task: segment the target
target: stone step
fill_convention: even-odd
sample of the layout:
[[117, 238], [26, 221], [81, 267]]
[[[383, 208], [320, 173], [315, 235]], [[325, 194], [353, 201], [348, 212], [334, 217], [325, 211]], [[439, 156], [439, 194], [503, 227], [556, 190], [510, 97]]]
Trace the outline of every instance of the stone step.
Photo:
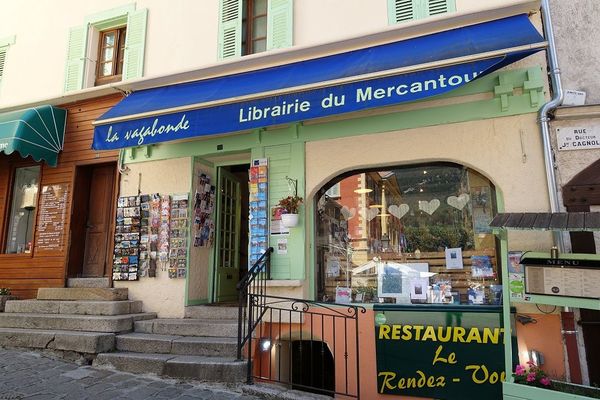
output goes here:
[[155, 319], [148, 321], [136, 321], [135, 326], [135, 331], [141, 333], [149, 333], [162, 335], [166, 335], [210, 337], [237, 337], [237, 322], [232, 320], [223, 321], [217, 320], [195, 319]]
[[108, 277], [100, 277], [96, 278], [67, 278], [67, 287], [72, 288], [110, 288], [110, 281]]
[[184, 317], [188, 319], [206, 319], [229, 320], [237, 320], [238, 316], [238, 307], [209, 305], [202, 305], [198, 306], [191, 306], [185, 307], [185, 311]]
[[12, 300], [7, 302], [4, 312], [11, 313], [26, 313], [49, 314], [69, 314], [92, 315], [114, 315], [135, 314], [142, 313], [142, 302], [129, 300], [121, 301], [91, 301], [75, 300], [69, 301], [47, 300]]
[[202, 337], [152, 334], [133, 332], [116, 336], [116, 346], [117, 350], [126, 352], [170, 354], [221, 357], [235, 357], [237, 348], [237, 339], [225, 337]]
[[196, 356], [182, 356], [167, 354], [155, 354], [118, 352], [116, 353], [106, 353], [98, 354], [93, 364], [96, 367], [113, 368], [119, 370], [138, 374], [149, 373], [176, 378], [188, 378], [207, 381], [234, 383], [240, 383], [245, 379], [247, 363], [242, 361], [235, 361], [231, 358]]
[[96, 332], [108, 332], [112, 333], [121, 332], [128, 332], [132, 330], [135, 321], [156, 318], [156, 313], [146, 313], [109, 316], [85, 315], [57, 314], [10, 313], [4, 313], [0, 315], [0, 328], [44, 329], [49, 330], [66, 330]]
[[68, 351], [72, 351], [80, 353], [95, 354], [114, 350], [115, 340], [115, 335], [111, 333], [87, 332], [77, 332], [57, 330], [20, 329], [18, 328], [0, 328], [0, 347], [28, 348], [33, 349], [47, 349]]
[[128, 288], [38, 288], [37, 299], [40, 300], [83, 300], [106, 301], [122, 301], [128, 299]]

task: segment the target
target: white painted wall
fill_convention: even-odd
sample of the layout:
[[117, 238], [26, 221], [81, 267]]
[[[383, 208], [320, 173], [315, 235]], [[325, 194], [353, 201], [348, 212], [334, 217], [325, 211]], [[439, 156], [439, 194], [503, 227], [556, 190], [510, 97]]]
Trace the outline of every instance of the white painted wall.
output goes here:
[[[9, 48], [2, 82], [0, 86], [0, 107], [60, 97], [63, 93], [67, 44], [69, 28], [82, 25], [86, 16], [129, 4], [135, 3], [137, 9], [148, 8], [148, 16], [144, 77], [167, 75], [174, 72], [198, 68], [217, 61], [218, 10], [219, 0], [139, 0], [129, 2], [125, 0], [55, 0], [51, 1], [29, 0], [0, 0], [0, 9], [3, 17], [0, 26], [0, 39], [16, 35], [16, 43]], [[296, 0], [294, 12], [294, 44], [299, 47], [387, 29], [387, 0]], [[458, 12], [510, 4], [521, 0], [456, 0]]]
[[586, 104], [600, 104], [600, 82], [598, 75], [600, 60], [600, 48], [597, 44], [600, 40], [600, 25], [597, 20], [600, 13], [600, 2], [596, 0], [551, 0], [550, 4], [562, 82], [565, 89], [579, 90], [587, 92]]

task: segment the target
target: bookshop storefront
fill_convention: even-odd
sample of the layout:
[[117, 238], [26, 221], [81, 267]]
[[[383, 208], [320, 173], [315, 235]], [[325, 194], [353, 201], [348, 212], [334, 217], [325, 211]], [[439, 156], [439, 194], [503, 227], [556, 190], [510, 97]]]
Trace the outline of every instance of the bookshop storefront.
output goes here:
[[[544, 41], [525, 13], [417, 37], [231, 75], [134, 92], [96, 122], [94, 149], [123, 149], [124, 168], [115, 239], [116, 258], [112, 278], [159, 316], [181, 317], [185, 306], [231, 300], [230, 286], [261, 253], [272, 246], [270, 292], [296, 298], [366, 306], [367, 312], [359, 320], [361, 397], [368, 398], [403, 396], [437, 397], [434, 390], [448, 390], [447, 398], [485, 387], [491, 398], [497, 395], [503, 375], [502, 266], [506, 267], [507, 251], [495, 238], [487, 225], [498, 211], [547, 209], [544, 163], [536, 113], [545, 100], [544, 56], [537, 53]], [[303, 198], [298, 225], [283, 228], [277, 208], [280, 199], [296, 194]], [[511, 233], [522, 248], [548, 247], [548, 240], [530, 242]], [[335, 377], [348, 372], [343, 355], [334, 354]], [[449, 42], [466, 42], [472, 46], [444, 46]], [[307, 327], [295, 322], [292, 329], [302, 331]], [[502, 68], [524, 58], [516, 68]]]

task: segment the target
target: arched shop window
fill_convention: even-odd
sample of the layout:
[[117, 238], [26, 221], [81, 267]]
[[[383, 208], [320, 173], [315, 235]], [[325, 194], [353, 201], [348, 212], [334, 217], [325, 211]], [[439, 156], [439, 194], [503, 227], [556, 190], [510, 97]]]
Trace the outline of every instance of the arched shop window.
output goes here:
[[488, 226], [496, 210], [494, 186], [485, 177], [463, 166], [446, 163], [390, 167], [383, 169], [355, 171], [336, 178], [321, 189], [317, 198], [316, 249], [316, 262], [318, 297], [321, 301], [364, 303], [374, 302], [407, 304], [436, 303], [471, 304], [501, 304], [501, 286], [495, 237]]

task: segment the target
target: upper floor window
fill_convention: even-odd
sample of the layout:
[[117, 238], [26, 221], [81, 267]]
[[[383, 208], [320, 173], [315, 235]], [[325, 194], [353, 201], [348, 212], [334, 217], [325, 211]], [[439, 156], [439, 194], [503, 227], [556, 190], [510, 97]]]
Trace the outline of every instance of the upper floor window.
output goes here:
[[100, 85], [121, 80], [123, 68], [123, 64], [125, 48], [126, 27], [105, 31], [100, 33], [99, 54], [98, 59], [95, 85]]
[[242, 55], [257, 53], [266, 51], [267, 47], [267, 0], [248, 0], [243, 3], [244, 12], [243, 10], [242, 47]]
[[272, 49], [290, 47], [292, 43], [293, 7], [293, 0], [220, 0], [219, 19], [219, 40], [218, 47], [220, 60], [221, 59], [262, 52]]
[[414, 20], [423, 19], [432, 16], [456, 11], [455, 0], [388, 0], [388, 19], [390, 25]]
[[147, 19], [147, 9], [135, 10], [135, 3], [125, 6], [102, 12], [86, 17], [83, 25], [70, 29], [66, 67], [65, 86], [65, 92], [139, 77], [143, 76], [145, 42]]

